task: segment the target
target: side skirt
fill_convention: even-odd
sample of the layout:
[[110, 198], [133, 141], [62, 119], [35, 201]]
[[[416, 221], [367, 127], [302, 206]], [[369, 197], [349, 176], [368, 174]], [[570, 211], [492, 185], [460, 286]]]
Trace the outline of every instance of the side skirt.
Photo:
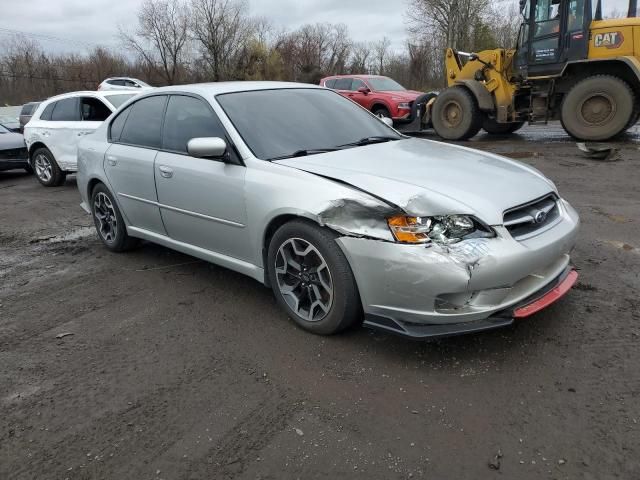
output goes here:
[[262, 283], [265, 281], [265, 274], [264, 269], [250, 263], [195, 246], [174, 240], [166, 236], [135, 227], [128, 226], [127, 231], [130, 236], [143, 239], [181, 252], [240, 273], [248, 276]]

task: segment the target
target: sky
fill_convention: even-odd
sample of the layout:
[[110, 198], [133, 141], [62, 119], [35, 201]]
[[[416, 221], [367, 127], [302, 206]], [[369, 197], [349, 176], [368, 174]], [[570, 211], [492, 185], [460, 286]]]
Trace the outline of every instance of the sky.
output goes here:
[[[34, 34], [45, 50], [57, 52], [83, 52], [97, 44], [118, 47], [117, 33], [119, 24], [132, 31], [136, 28], [136, 11], [142, 0], [1, 0], [0, 29], [0, 43], [17, 31]], [[249, 14], [268, 17], [277, 29], [285, 28], [291, 31], [306, 23], [326, 22], [335, 23], [345, 23], [348, 27], [352, 38], [356, 41], [377, 41], [386, 35], [391, 41], [393, 50], [401, 50], [407, 37], [404, 22], [405, 1], [401, 0], [368, 0], [364, 3], [350, 0], [249, 0]]]

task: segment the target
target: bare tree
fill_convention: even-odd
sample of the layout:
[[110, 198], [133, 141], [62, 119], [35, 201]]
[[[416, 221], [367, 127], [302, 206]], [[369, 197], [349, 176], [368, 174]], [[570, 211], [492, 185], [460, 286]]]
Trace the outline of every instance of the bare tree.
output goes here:
[[471, 49], [474, 28], [487, 12], [491, 0], [409, 0], [409, 6], [407, 12], [407, 17], [410, 31], [417, 36], [425, 38], [437, 36], [442, 39], [444, 46], [459, 49]]
[[353, 45], [352, 51], [350, 59], [350, 65], [349, 69], [351, 74], [364, 74], [368, 73], [368, 64], [372, 49], [370, 44], [361, 42]]
[[373, 47], [375, 64], [376, 64], [377, 73], [380, 75], [384, 75], [385, 63], [389, 54], [389, 49], [391, 45], [391, 41], [386, 36], [379, 41], [374, 43]]
[[201, 54], [215, 81], [232, 78], [234, 67], [239, 55], [246, 47], [253, 34], [255, 26], [251, 20], [245, 13], [248, 8], [247, 0], [192, 0], [192, 33], [199, 47]]
[[138, 28], [134, 34], [129, 34], [120, 27], [120, 34], [128, 48], [139, 54], [142, 59], [155, 69], [159, 71], [164, 81], [168, 84], [175, 84], [181, 72], [185, 65], [188, 45], [188, 22], [189, 14], [187, 5], [179, 0], [145, 0], [138, 13]]

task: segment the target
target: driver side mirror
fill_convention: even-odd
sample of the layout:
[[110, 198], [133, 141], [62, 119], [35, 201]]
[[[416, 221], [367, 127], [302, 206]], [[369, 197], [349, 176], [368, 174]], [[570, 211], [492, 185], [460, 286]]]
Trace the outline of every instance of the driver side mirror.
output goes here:
[[362, 87], [358, 88], [358, 92], [364, 94], [364, 95], [368, 95], [371, 91], [368, 87], [364, 86], [366, 87]]
[[199, 138], [190, 139], [187, 145], [187, 150], [190, 156], [198, 158], [215, 159], [226, 161], [227, 145], [224, 139], [217, 137], [203, 137]]
[[394, 127], [394, 123], [392, 118], [386, 117], [381, 117], [381, 120], [388, 126], [393, 128]]

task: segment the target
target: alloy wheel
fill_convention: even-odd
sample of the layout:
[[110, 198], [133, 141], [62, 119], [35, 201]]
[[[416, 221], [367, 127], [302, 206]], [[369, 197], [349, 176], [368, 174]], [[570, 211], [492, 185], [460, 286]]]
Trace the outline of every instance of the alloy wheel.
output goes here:
[[50, 159], [46, 155], [42, 154], [38, 154], [35, 158], [34, 163], [36, 173], [39, 178], [44, 182], [48, 182], [51, 180], [53, 173], [53, 168]]
[[118, 223], [114, 206], [110, 198], [104, 192], [100, 192], [95, 196], [94, 203], [94, 215], [97, 221], [99, 234], [106, 242], [111, 243], [115, 241], [117, 235]]
[[279, 290], [288, 306], [301, 318], [310, 322], [319, 322], [327, 316], [333, 303], [334, 289], [330, 271], [326, 262], [320, 252], [308, 241], [298, 238], [291, 238], [284, 242], [278, 250], [275, 260], [275, 270]]

